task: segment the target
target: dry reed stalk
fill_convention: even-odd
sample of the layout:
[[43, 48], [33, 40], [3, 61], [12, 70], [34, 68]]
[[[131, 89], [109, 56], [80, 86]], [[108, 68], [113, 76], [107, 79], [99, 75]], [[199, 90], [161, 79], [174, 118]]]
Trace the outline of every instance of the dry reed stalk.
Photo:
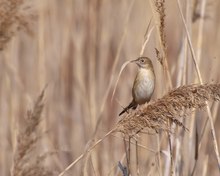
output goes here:
[[[197, 59], [193, 48], [191, 39], [186, 24], [181, 8], [181, 4], [180, 4], [179, 0], [176, 0], [178, 5], [178, 7], [181, 17], [181, 19], [183, 22], [186, 33], [187, 38], [189, 46], [192, 56], [192, 57], [196, 70], [200, 84], [203, 84], [203, 82], [200, 71]], [[220, 170], [220, 158], [218, 146], [217, 141], [216, 134], [213, 121], [212, 119], [213, 119], [210, 108], [208, 105], [207, 101], [206, 103], [206, 107], [209, 120], [211, 126], [211, 130], [213, 141], [214, 149], [216, 157], [218, 164], [219, 172]]]
[[144, 52], [145, 49], [147, 44], [149, 41], [151, 35], [154, 29], [154, 26], [149, 30], [151, 24], [151, 20], [153, 19], [151, 19], [148, 24], [145, 34], [143, 43], [141, 49], [140, 54], [138, 55], [143, 56]]
[[[169, 71], [169, 68], [167, 60], [168, 56], [167, 51], [166, 37], [165, 30], [165, 15], [166, 17], [165, 8], [165, 0], [154, 0], [154, 5], [158, 14], [159, 18], [159, 29], [157, 30], [159, 34], [159, 39], [162, 50], [162, 56], [160, 56], [159, 50], [156, 49], [156, 55], [159, 61], [163, 67], [164, 75], [166, 75], [165, 78], [167, 80], [165, 86], [167, 86], [168, 90], [172, 89], [173, 85], [172, 84], [171, 75]], [[170, 133], [168, 133], [168, 137], [170, 153], [171, 165], [171, 176], [173, 172], [174, 174], [174, 168], [172, 150], [172, 146]], [[171, 128], [171, 123], [168, 118], [167, 120], [168, 120], [167, 122], [170, 126]]]
[[[206, 0], [202, 0], [201, 3], [200, 13], [196, 13], [196, 8], [198, 5], [198, 1], [195, 2], [195, 8], [193, 12], [193, 16], [192, 18], [193, 22], [194, 22], [199, 19], [198, 35], [197, 40], [196, 56], [198, 65], [200, 65], [202, 57], [201, 58], [202, 50], [202, 46], [204, 45], [203, 40], [203, 35], [205, 20], [204, 15], [205, 17], [206, 2], [207, 4]], [[195, 170], [198, 160], [199, 145], [197, 142], [196, 149], [197, 156], [194, 157], [198, 159], [196, 159], [195, 160], [194, 168]], [[195, 122], [196, 124], [196, 140], [198, 143], [198, 125], [200, 121], [197, 118]], [[207, 118], [205, 125], [203, 129], [206, 129], [206, 125], [208, 124], [208, 120]], [[197, 78], [195, 76], [195, 82]], [[202, 141], [201, 139], [200, 142]], [[200, 18], [201, 17], [203, 18]]]
[[27, 117], [25, 123], [20, 130], [17, 137], [17, 141], [16, 148], [14, 154], [14, 161], [12, 171], [12, 175], [15, 176], [48, 176], [53, 175], [53, 172], [51, 171], [43, 165], [44, 161], [47, 157], [49, 155], [51, 155], [51, 153], [46, 153], [42, 155], [35, 156], [34, 151], [36, 148], [40, 139], [39, 130], [39, 124], [41, 120], [41, 116], [44, 106], [43, 100], [44, 96], [44, 91], [42, 91], [42, 92], [38, 98], [34, 105], [33, 110], [29, 110], [27, 113]]
[[93, 135], [93, 139], [96, 135], [98, 130], [98, 128], [101, 122], [102, 118], [102, 116], [101, 116], [104, 110], [105, 105], [106, 107], [107, 99], [108, 97], [113, 84], [115, 70], [118, 62], [119, 60], [120, 53], [122, 49], [123, 44], [125, 40], [126, 35], [127, 35], [129, 19], [130, 19], [131, 12], [135, 2], [135, 0], [132, 0], [130, 4], [129, 3], [129, 8], [126, 15], [125, 23], [122, 37], [121, 37], [119, 45], [113, 64], [111, 71], [111, 75], [107, 89], [105, 93], [102, 101], [100, 110], [96, 124], [95, 130]]
[[206, 101], [212, 101], [210, 100], [219, 101], [220, 99], [220, 84], [207, 84], [205, 85], [190, 85], [182, 86], [171, 91], [163, 97], [147, 105], [143, 105], [135, 110], [130, 110], [129, 114], [125, 114], [112, 130], [105, 134], [103, 138], [100, 139], [95, 142], [82, 154], [66, 168], [58, 176], [62, 176], [77, 163], [87, 154], [92, 151], [95, 147], [106, 139], [110, 135], [115, 132], [121, 132], [130, 137], [135, 137], [133, 136], [140, 132], [144, 129], [148, 130], [152, 130], [156, 132], [160, 130], [169, 131], [170, 129], [167, 119], [179, 126], [180, 126], [186, 129], [183, 124], [178, 119], [189, 116], [190, 112], [194, 111], [196, 109], [203, 109], [206, 105]]
[[197, 47], [196, 51], [198, 52], [196, 52], [197, 56], [196, 54], [198, 61], [198, 63], [200, 63], [202, 51], [203, 40], [204, 26], [205, 18], [204, 20], [206, 6], [207, 2], [206, 0], [202, 0], [201, 3], [201, 9], [199, 14], [200, 14], [202, 18], [200, 19], [198, 33]]
[[[151, 3], [152, 9], [156, 10], [159, 20], [159, 24], [157, 26], [160, 44], [162, 49], [162, 54], [159, 58], [159, 61], [163, 67], [165, 76], [165, 80], [166, 78], [168, 81], [168, 89], [170, 90], [172, 87], [171, 74], [170, 76], [169, 67], [167, 61], [167, 45], [166, 41], [165, 24], [165, 19], [166, 15], [165, 10], [165, 0], [153, 0], [154, 4], [153, 6]], [[156, 50], [156, 55], [159, 56], [158, 54], [158, 50]]]
[[[192, 161], [189, 157], [188, 158], [184, 149], [185, 146], [183, 145], [182, 144], [185, 139], [186, 141], [186, 136], [190, 136], [190, 135], [194, 134], [194, 130], [192, 130], [191, 126], [186, 123], [186, 119], [184, 119], [183, 122], [190, 130], [188, 134], [184, 133], [185, 132], [181, 129], [178, 133], [176, 138], [175, 136], [175, 147], [174, 145], [175, 159], [174, 158], [175, 163], [176, 171], [181, 171], [179, 172], [184, 174], [182, 175], [187, 175], [188, 170], [187, 166], [190, 166]], [[181, 47], [181, 51], [179, 55], [180, 56], [178, 60], [178, 66], [176, 67], [179, 71], [178, 70], [177, 86], [183, 85], [187, 84], [187, 80], [186, 77], [187, 73], [188, 49], [187, 45], [187, 40], [185, 36], [182, 37], [183, 43], [183, 44]], [[191, 18], [191, 10], [190, 12], [191, 3], [187, 1], [186, 2], [185, 7], [186, 7], [185, 11], [186, 19], [187, 24], [190, 25], [192, 21]], [[193, 113], [191, 117], [191, 120], [187, 121], [194, 124], [194, 122], [196, 119], [194, 118], [196, 113]], [[193, 146], [193, 140], [187, 141], [189, 141], [188, 144], [189, 145]], [[178, 129], [179, 128], [176, 128], [176, 133]], [[185, 161], [184, 164], [183, 163], [182, 165], [183, 161]], [[186, 168], [187, 169], [182, 169], [182, 168]], [[198, 120], [202, 121], [199, 119], [198, 119]]]
[[75, 160], [62, 171], [58, 176], [62, 176], [76, 164], [83, 158], [88, 154], [99, 144], [105, 139], [109, 136], [114, 132], [115, 132], [115, 129], [110, 130], [108, 133], [105, 134], [103, 138], [100, 139], [93, 143], [91, 143], [90, 147], [88, 147], [84, 153], [83, 153]]
[[[123, 34], [120, 40], [119, 46], [117, 50], [117, 51], [113, 64], [111, 71], [112, 74], [111, 75], [108, 86], [107, 85], [107, 90], [106, 90], [102, 100], [101, 101], [101, 106], [98, 112], [95, 113], [96, 120], [95, 121], [94, 127], [94, 131], [91, 138], [88, 142], [87, 144], [93, 142], [96, 137], [98, 130], [98, 129], [103, 118], [102, 114], [106, 105], [108, 96], [109, 96], [110, 91], [112, 87], [114, 78], [114, 74], [117, 64], [119, 60], [120, 53], [122, 49], [125, 38], [127, 34], [128, 29], [127, 25], [128, 26], [129, 21], [132, 9], [134, 5], [135, 0], [132, 0], [129, 6], [129, 8], [127, 12], [125, 22]], [[95, 102], [95, 98], [94, 100], [93, 98], [94, 102], [93, 104], [97, 104]], [[85, 168], [86, 166], [86, 162], [84, 166]], [[87, 153], [86, 151], [85, 155]]]

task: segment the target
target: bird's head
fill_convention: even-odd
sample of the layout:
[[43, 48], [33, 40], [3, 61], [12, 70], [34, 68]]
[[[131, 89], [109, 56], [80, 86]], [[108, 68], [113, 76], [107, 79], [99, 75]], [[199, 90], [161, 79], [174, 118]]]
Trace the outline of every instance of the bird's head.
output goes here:
[[147, 57], [139, 57], [139, 58], [132, 61], [133, 62], [135, 62], [138, 66], [139, 68], [152, 69], [153, 69], [153, 65], [151, 60]]

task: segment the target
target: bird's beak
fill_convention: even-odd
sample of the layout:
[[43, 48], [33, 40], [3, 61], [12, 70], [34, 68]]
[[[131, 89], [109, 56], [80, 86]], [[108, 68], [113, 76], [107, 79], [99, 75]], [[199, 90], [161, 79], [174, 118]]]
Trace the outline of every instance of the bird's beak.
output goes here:
[[140, 66], [140, 64], [138, 60], [139, 58], [136, 59], [131, 61], [131, 63], [135, 63], [139, 68]]
[[133, 63], [135, 62], [136, 64], [137, 59], [133, 60], [130, 62]]

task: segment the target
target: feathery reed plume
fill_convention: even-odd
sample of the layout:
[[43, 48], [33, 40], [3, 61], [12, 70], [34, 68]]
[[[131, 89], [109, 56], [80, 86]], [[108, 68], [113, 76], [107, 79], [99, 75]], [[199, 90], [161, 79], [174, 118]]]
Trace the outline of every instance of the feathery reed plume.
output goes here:
[[86, 154], [92, 151], [95, 147], [106, 139], [110, 135], [115, 132], [121, 132], [131, 137], [140, 132], [144, 129], [151, 131], [165, 130], [169, 131], [170, 129], [169, 124], [167, 124], [168, 120], [169, 119], [176, 124], [181, 127], [185, 128], [183, 124], [179, 120], [179, 118], [188, 116], [190, 112], [191, 112], [197, 108], [201, 109], [206, 106], [206, 101], [209, 100], [220, 101], [220, 84], [207, 84], [203, 85], [188, 85], [182, 86], [171, 91], [166, 95], [160, 99], [148, 104], [149, 105], [144, 105], [140, 107], [135, 110], [130, 110], [129, 114], [122, 116], [122, 119], [118, 122], [114, 128], [104, 135], [105, 136], [94, 143], [82, 154], [60, 173], [59, 176], [63, 176], [66, 172], [82, 159]]
[[143, 129], [156, 131], [161, 130], [169, 130], [169, 126], [167, 123], [167, 119], [176, 124], [185, 128], [179, 120], [180, 117], [184, 117], [188, 116], [190, 112], [197, 108], [201, 109], [206, 106], [206, 100], [212, 100], [216, 101], [220, 99], [220, 84], [207, 84], [205, 85], [185, 85], [171, 91], [166, 95], [160, 99], [157, 100], [147, 105], [142, 106], [136, 110], [131, 111], [121, 119], [118, 123], [116, 127], [116, 131], [119, 131], [127, 135], [132, 136], [138, 133]]
[[48, 155], [48, 153], [42, 154], [44, 155], [34, 156], [34, 151], [36, 148], [38, 140], [39, 142], [40, 137], [39, 133], [39, 129], [38, 129], [41, 118], [41, 114], [43, 110], [44, 104], [43, 105], [44, 90], [43, 90], [34, 105], [33, 110], [29, 110], [27, 113], [27, 118], [24, 125], [19, 132], [17, 138], [17, 142], [16, 149], [14, 155], [14, 162], [12, 170], [12, 175], [15, 176], [48, 176], [53, 175], [53, 173], [45, 167], [42, 165], [44, 160], [45, 160]]
[[32, 20], [33, 14], [28, 14], [28, 15], [24, 13], [28, 9], [31, 7], [27, 6], [26, 5], [26, 1], [22, 0], [2, 0], [0, 4], [0, 50], [3, 50], [5, 46], [14, 35], [17, 30], [23, 29], [29, 32], [30, 34], [30, 29], [28, 24], [29, 18], [29, 16]]
[[164, 59], [160, 53], [160, 51], [156, 48], [155, 47], [156, 56], [161, 65], [163, 65], [163, 59]]
[[164, 49], [165, 54], [166, 52], [167, 45], [166, 42], [165, 25], [165, 1], [166, 0], [155, 0], [155, 6], [159, 16], [159, 22], [160, 20], [159, 26], [159, 30], [161, 42]]
[[166, 75], [165, 79], [166, 77], [169, 86], [169, 90], [173, 87], [172, 85], [171, 76], [169, 72], [169, 67], [167, 61], [167, 45], [166, 41], [165, 26], [165, 16], [166, 18], [165, 9], [165, 0], [154, 0], [155, 8], [156, 6], [156, 11], [158, 12], [159, 20], [159, 26], [158, 30], [160, 40], [160, 44], [162, 48], [161, 57], [159, 57], [158, 52], [160, 50], [156, 50], [156, 54], [158, 59], [160, 63], [163, 67], [164, 73]]

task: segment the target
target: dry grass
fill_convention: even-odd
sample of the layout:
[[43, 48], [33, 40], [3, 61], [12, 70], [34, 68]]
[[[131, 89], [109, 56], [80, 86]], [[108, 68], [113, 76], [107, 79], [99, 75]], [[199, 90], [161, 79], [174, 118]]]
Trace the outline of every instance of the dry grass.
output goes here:
[[168, 120], [167, 119], [179, 126], [183, 127], [185, 130], [185, 127], [181, 121], [180, 121], [182, 117], [188, 117], [190, 116], [189, 112], [193, 112], [194, 110], [198, 108], [200, 109], [206, 107], [206, 101], [212, 100], [216, 101], [220, 99], [220, 84], [211, 84], [209, 85], [194, 85], [182, 86], [169, 92], [169, 93], [160, 99], [147, 105], [143, 106], [136, 110], [131, 111], [120, 120], [117, 125], [116, 130], [121, 132], [129, 136], [133, 136], [140, 132], [144, 129], [148, 131], [153, 131], [157, 132], [161, 130], [169, 130], [169, 125], [167, 124]]
[[167, 45], [166, 41], [165, 26], [165, 19], [166, 15], [165, 10], [165, 0], [155, 0], [155, 5], [157, 13], [158, 11], [159, 21], [159, 29], [160, 37], [163, 49], [165, 50], [165, 54], [166, 53]]
[[0, 3], [0, 50], [2, 50], [5, 46], [16, 33], [17, 31], [22, 29], [23, 30], [27, 33], [30, 33], [31, 31], [29, 24], [32, 19], [33, 21], [34, 15], [30, 13], [25, 13], [28, 12], [32, 12], [27, 8], [31, 8], [30, 6], [26, 5], [28, 3], [24, 0], [1, 0]]
[[134, 110], [130, 110], [127, 115], [122, 116], [122, 120], [121, 118], [114, 128], [107, 133], [105, 135], [103, 138], [98, 140], [93, 143], [90, 143], [90, 145], [83, 154], [82, 154], [63, 171], [59, 176], [63, 175], [77, 163], [87, 154], [94, 150], [94, 148], [110, 135], [116, 132], [120, 132], [129, 137], [129, 138], [134, 137], [139, 133], [146, 132], [150, 133], [154, 132], [165, 131], [171, 132], [169, 121], [181, 127], [185, 130], [187, 129], [181, 121], [181, 118], [189, 117], [191, 113], [197, 109], [202, 109], [207, 105], [206, 101], [220, 101], [220, 84], [208, 84], [206, 85], [194, 85], [182, 86], [171, 91], [166, 95], [160, 99], [156, 100], [156, 101], [146, 105], [144, 105]]
[[43, 90], [41, 94], [37, 99], [37, 100], [34, 105], [33, 109], [28, 111], [27, 114], [27, 118], [25, 119], [25, 123], [21, 126], [17, 136], [17, 142], [16, 147], [14, 153], [14, 159], [12, 171], [12, 175], [15, 176], [47, 176], [54, 175], [51, 169], [48, 168], [44, 166], [45, 162], [45, 159], [51, 155], [53, 153], [47, 153], [39, 155], [37, 155], [36, 150], [39, 146], [39, 140], [40, 142], [42, 131], [40, 134], [39, 128], [39, 124], [41, 120], [42, 116], [43, 106], [44, 108], [43, 100], [44, 96], [44, 92]]
[[[118, 162], [127, 168], [123, 137], [118, 133], [112, 133], [116, 130], [133, 137], [130, 146], [130, 175], [177, 175], [206, 175], [219, 176], [218, 163], [216, 159], [220, 143], [220, 137], [219, 103], [210, 102], [219, 98], [220, 30], [220, 2], [203, 0], [181, 1], [179, 10], [177, 1], [155, 0], [128, 1], [70, 0], [47, 0], [43, 1], [33, 0], [0, 0], [0, 153], [0, 175], [6, 176], [13, 175], [52, 175], [56, 171], [66, 176], [71, 175], [122, 175]], [[118, 119], [118, 111], [131, 100], [131, 89], [136, 70], [135, 66], [129, 65], [123, 71], [118, 82], [112, 103], [111, 97], [121, 65], [127, 61], [137, 58], [140, 54], [151, 58], [155, 69], [156, 79], [156, 88], [151, 102], [125, 115], [122, 119]], [[43, 103], [43, 94], [37, 98], [36, 102], [31, 103], [42, 88], [47, 83], [46, 103]], [[151, 20], [149, 30], [151, 34], [145, 47], [145, 31]], [[204, 109], [206, 99], [209, 100], [208, 119], [206, 110], [199, 111], [195, 109]], [[167, 126], [167, 119], [177, 125]], [[34, 104], [33, 108], [28, 108], [30, 104]], [[213, 133], [216, 137], [216, 142], [212, 137]], [[32, 109], [28, 114], [26, 109]], [[198, 158], [194, 155], [198, 152]], [[173, 164], [170, 162], [171, 155]]]

